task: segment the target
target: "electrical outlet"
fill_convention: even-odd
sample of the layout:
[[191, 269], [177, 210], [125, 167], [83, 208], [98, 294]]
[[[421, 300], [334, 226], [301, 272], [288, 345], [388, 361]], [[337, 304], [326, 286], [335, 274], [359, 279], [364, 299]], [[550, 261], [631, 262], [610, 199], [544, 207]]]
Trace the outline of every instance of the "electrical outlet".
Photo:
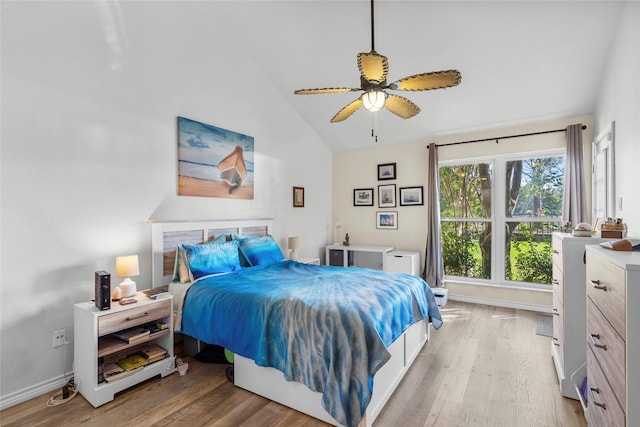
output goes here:
[[62, 346], [66, 344], [66, 331], [65, 329], [61, 329], [53, 332], [52, 342], [52, 346], [55, 348]]

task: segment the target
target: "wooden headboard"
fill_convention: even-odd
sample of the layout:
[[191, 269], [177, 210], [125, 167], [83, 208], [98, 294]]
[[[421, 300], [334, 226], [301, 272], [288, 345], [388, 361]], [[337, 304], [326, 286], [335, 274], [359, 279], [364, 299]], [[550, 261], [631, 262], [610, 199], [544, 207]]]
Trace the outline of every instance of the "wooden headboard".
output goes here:
[[272, 219], [240, 219], [242, 220], [180, 221], [166, 221], [152, 222], [152, 287], [160, 287], [170, 283], [174, 269], [176, 246], [181, 243], [198, 244], [212, 240], [223, 234], [261, 235], [270, 234], [272, 226]]

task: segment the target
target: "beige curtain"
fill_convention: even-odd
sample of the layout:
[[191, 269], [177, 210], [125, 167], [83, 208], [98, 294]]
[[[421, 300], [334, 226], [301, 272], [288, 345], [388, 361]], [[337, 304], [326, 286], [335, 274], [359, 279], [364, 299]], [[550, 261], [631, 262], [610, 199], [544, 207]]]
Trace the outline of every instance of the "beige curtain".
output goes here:
[[439, 179], [438, 168], [437, 147], [435, 143], [431, 143], [428, 147], [429, 156], [427, 170], [427, 195], [426, 199], [427, 211], [427, 230], [425, 256], [425, 267], [423, 273], [423, 277], [428, 284], [432, 287], [440, 287], [443, 283], [444, 269], [442, 253], [440, 224], [439, 205]]
[[584, 179], [583, 144], [582, 143], [582, 124], [569, 125], [566, 129], [566, 139], [567, 143], [566, 147], [564, 184], [563, 201], [563, 221], [566, 223], [570, 222], [573, 227], [582, 222], [587, 221], [586, 198]]

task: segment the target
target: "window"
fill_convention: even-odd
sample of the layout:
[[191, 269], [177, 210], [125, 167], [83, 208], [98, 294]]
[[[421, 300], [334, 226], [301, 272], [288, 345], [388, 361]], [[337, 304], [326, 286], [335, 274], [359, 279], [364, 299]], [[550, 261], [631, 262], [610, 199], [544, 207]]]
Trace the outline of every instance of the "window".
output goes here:
[[562, 221], [562, 200], [564, 176], [564, 156], [560, 153], [549, 153], [544, 155], [512, 157], [498, 157], [488, 160], [451, 164], [442, 162], [439, 168], [440, 190], [440, 210], [445, 276], [495, 283], [547, 285], [551, 283], [552, 268], [551, 253], [551, 233], [560, 229]]

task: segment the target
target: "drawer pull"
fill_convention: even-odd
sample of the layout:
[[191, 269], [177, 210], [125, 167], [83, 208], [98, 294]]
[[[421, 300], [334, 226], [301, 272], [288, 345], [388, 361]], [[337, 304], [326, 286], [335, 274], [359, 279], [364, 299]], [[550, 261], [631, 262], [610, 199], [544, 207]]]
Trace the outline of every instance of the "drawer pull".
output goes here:
[[589, 393], [591, 398], [591, 402], [597, 406], [601, 407], [606, 410], [606, 403], [602, 403], [598, 402], [595, 398], [594, 392], [599, 394], [600, 393], [600, 389], [596, 387], [590, 387], [589, 389]]
[[589, 282], [593, 287], [593, 288], [601, 290], [606, 291], [607, 289], [606, 285], [602, 285], [600, 284], [600, 280], [589, 280]]
[[559, 311], [555, 308], [553, 308], [553, 313], [551, 314], [559, 316], [560, 315]]
[[555, 254], [559, 254], [559, 251], [555, 250], [552, 250], [552, 253]]
[[126, 317], [125, 321], [130, 321], [138, 319], [149, 316], [150, 314], [148, 311], [141, 314], [134, 316]]
[[606, 344], [600, 344], [596, 343], [595, 339], [600, 339], [600, 334], [589, 334], [589, 338], [593, 346], [603, 349], [604, 349], [606, 352], [607, 348]]
[[560, 282], [556, 279], [552, 279], [552, 284], [554, 284], [558, 285], [559, 283]]

